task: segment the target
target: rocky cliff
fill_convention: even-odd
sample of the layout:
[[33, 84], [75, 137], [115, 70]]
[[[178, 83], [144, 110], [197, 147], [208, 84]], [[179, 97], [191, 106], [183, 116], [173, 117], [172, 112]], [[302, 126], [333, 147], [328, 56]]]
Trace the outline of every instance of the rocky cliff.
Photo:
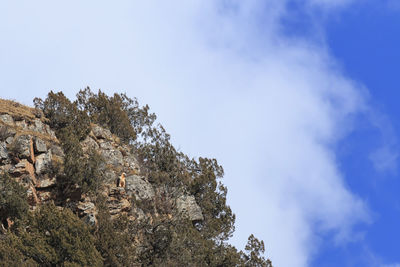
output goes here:
[[89, 87], [77, 93], [77, 100], [72, 102], [61, 92], [50, 92], [46, 99], [34, 99], [35, 108], [27, 107], [13, 101], [0, 100], [0, 266], [11, 266], [261, 266], [272, 267], [271, 263], [263, 258], [264, 243], [251, 235], [245, 253], [230, 245], [228, 241], [234, 230], [235, 216], [226, 201], [227, 189], [220, 181], [224, 172], [216, 159], [202, 158], [194, 159], [175, 149], [162, 125], [157, 123], [155, 114], [150, 113], [148, 106], [140, 107], [136, 99], [131, 99], [124, 94], [115, 94], [110, 97], [100, 91], [93, 93]]
[[[0, 171], [8, 173], [17, 181], [26, 188], [30, 207], [33, 210], [43, 203], [50, 202], [58, 203], [57, 181], [54, 166], [62, 165], [64, 161], [64, 153], [59, 141], [41, 111], [27, 107], [11, 101], [2, 100], [0, 112]], [[102, 157], [100, 177], [97, 178], [102, 181], [100, 192], [105, 198], [111, 216], [126, 214], [130, 220], [152, 220], [151, 216], [158, 216], [158, 213], [151, 215], [141, 210], [136, 203], [143, 201], [153, 201], [156, 195], [166, 195], [161, 187], [157, 187], [148, 182], [145, 176], [142, 176], [137, 158], [133, 150], [129, 145], [121, 143], [119, 138], [108, 130], [92, 123], [90, 133], [81, 143], [85, 156], [89, 157], [89, 150], [96, 150]], [[162, 216], [184, 216], [193, 221], [200, 221], [204, 219], [201, 209], [193, 197], [181, 189], [177, 189], [173, 197], [165, 200], [171, 202], [170, 206], [174, 207], [171, 213]], [[97, 207], [89, 195], [81, 193], [78, 187], [62, 205], [71, 209], [90, 225], [96, 225]], [[117, 180], [122, 173], [126, 173], [126, 187], [117, 187]]]

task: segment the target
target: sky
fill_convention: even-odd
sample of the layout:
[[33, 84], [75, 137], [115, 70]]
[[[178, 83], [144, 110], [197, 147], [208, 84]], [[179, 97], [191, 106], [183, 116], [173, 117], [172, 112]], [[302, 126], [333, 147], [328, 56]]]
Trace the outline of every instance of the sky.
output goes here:
[[400, 108], [397, 100], [400, 95], [398, 88], [400, 63], [400, 0], [271, 0], [101, 1], [0, 1], [0, 97], [31, 105], [34, 97], [45, 97], [50, 90], [62, 91], [72, 99], [79, 90], [89, 86], [94, 90], [101, 89], [108, 93], [123, 92], [150, 106], [170, 134], [175, 147], [193, 157], [214, 157], [224, 166], [225, 174], [223, 182], [228, 188], [228, 203], [236, 214], [236, 231], [230, 242], [242, 249], [251, 233], [264, 240], [266, 247], [266, 256], [271, 258], [275, 267], [337, 266], [400, 267], [400, 244], [399, 154]]

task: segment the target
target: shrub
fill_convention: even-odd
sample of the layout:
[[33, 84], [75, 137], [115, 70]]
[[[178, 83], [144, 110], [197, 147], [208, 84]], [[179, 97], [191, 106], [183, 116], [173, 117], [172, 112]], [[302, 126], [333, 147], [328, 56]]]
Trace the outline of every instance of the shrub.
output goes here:
[[28, 220], [28, 230], [20, 229], [15, 235], [19, 240], [16, 245], [19, 250], [25, 255], [27, 255], [41, 266], [63, 266], [67, 265], [84, 266], [102, 266], [102, 259], [100, 253], [96, 250], [93, 237], [90, 233], [88, 226], [84, 223], [68, 209], [61, 210], [52, 204], [48, 204], [40, 207]]
[[24, 219], [27, 214], [29, 207], [27, 202], [26, 189], [17, 182], [6, 173], [2, 173], [0, 176], [0, 218], [3, 225], [7, 225], [6, 221], [8, 217], [11, 221]]

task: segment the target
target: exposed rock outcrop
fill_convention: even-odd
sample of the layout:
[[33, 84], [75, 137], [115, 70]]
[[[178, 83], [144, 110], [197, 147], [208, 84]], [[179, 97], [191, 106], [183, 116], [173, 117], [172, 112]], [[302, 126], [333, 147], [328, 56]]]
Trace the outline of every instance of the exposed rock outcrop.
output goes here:
[[149, 182], [145, 181], [144, 177], [143, 177], [136, 175], [126, 176], [126, 191], [129, 196], [133, 197], [137, 200], [148, 200], [154, 198], [155, 193], [153, 188]]
[[190, 220], [195, 221], [200, 221], [204, 220], [204, 218], [200, 207], [196, 202], [194, 196], [188, 195], [181, 195], [176, 201], [176, 207], [179, 213], [183, 215], [188, 217]]
[[[57, 203], [57, 180], [53, 169], [55, 165], [63, 165], [65, 155], [54, 132], [49, 126], [41, 112], [30, 109], [25, 112], [19, 105], [18, 114], [0, 114], [0, 171], [7, 172], [26, 188], [30, 204], [32, 209], [41, 204], [50, 201]], [[112, 217], [122, 214], [126, 214], [130, 220], [151, 220], [150, 215], [138, 207], [137, 203], [156, 201], [159, 190], [142, 175], [138, 161], [130, 146], [125, 144], [121, 144], [120, 140], [108, 130], [96, 125], [91, 125], [91, 132], [81, 143], [82, 149], [87, 157], [94, 151], [99, 153], [102, 157], [100, 169], [101, 193], [106, 199], [106, 204]], [[64, 204], [73, 210], [86, 222], [91, 225], [96, 225], [98, 211], [94, 201], [88, 195], [82, 194], [79, 187]], [[199, 221], [203, 220], [202, 210], [191, 195], [182, 195], [175, 200], [177, 213], [188, 218], [193, 221]], [[117, 187], [116, 180], [123, 172], [126, 173], [126, 187]]]

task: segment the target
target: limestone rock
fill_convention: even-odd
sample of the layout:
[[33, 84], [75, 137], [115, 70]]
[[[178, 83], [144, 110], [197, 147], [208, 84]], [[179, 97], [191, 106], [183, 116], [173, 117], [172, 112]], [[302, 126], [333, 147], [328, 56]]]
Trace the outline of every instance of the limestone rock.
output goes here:
[[45, 132], [45, 127], [43, 123], [40, 119], [35, 119], [32, 124], [28, 126], [29, 129], [36, 132], [43, 133]]
[[105, 161], [109, 164], [111, 164], [117, 167], [123, 165], [123, 158], [122, 154], [119, 150], [115, 149], [106, 150], [102, 149], [101, 152], [101, 154]]
[[95, 140], [94, 140], [89, 136], [87, 136], [85, 140], [81, 142], [82, 148], [85, 153], [89, 151], [90, 150], [98, 150], [99, 146]]
[[16, 126], [22, 128], [24, 130], [29, 130], [28, 126], [25, 120], [21, 120], [23, 121], [16, 121], [15, 124]]
[[96, 125], [92, 127], [92, 131], [94, 136], [99, 139], [106, 139], [110, 140], [112, 139], [112, 135], [110, 131], [107, 129], [105, 129], [97, 125]]
[[15, 124], [14, 123], [14, 119], [13, 121], [12, 115], [11, 117], [9, 114], [3, 114], [1, 115], [0, 116], [0, 121], [1, 121], [6, 124], [11, 125]]
[[103, 175], [104, 181], [109, 184], [116, 184], [117, 176], [115, 172], [111, 170], [107, 169], [106, 169]]
[[194, 196], [188, 195], [183, 195], [176, 200], [176, 207], [179, 213], [183, 215], [188, 217], [191, 221], [200, 221], [204, 220], [204, 219], [200, 206], [196, 203], [195, 198]]
[[6, 141], [7, 144], [9, 144], [13, 143], [14, 139], [14, 137], [10, 136], [11, 137], [7, 137], [5, 141]]
[[34, 162], [34, 158], [33, 147], [32, 137], [29, 135], [22, 135], [18, 137], [17, 137], [14, 144], [14, 152], [16, 152], [20, 158], [24, 158], [28, 159], [32, 162]]
[[45, 124], [45, 127], [44, 125], [47, 134], [52, 138], [55, 139], [56, 137], [55, 132], [52, 130], [51, 129], [49, 125]]
[[142, 209], [136, 207], [132, 207], [131, 212], [130, 211], [131, 215], [133, 215], [138, 221], [142, 221], [146, 219], [147, 218], [145, 213], [144, 213]]
[[131, 207], [131, 204], [126, 198], [118, 199], [109, 198], [109, 200], [107, 204], [111, 215], [121, 214], [123, 212], [127, 212], [129, 211]]
[[152, 199], [155, 195], [154, 190], [150, 183], [144, 180], [144, 178], [140, 176], [136, 175], [126, 176], [126, 190], [128, 195], [130, 196], [134, 196], [138, 200], [145, 200]]
[[41, 139], [37, 137], [35, 137], [34, 142], [34, 148], [36, 153], [43, 153], [47, 151], [47, 146], [45, 142]]
[[7, 149], [6, 144], [5, 142], [1, 142], [0, 145], [0, 160], [8, 159], [8, 153]]
[[92, 226], [93, 226], [97, 223], [97, 219], [96, 218], [97, 212], [95, 204], [89, 200], [85, 199], [83, 202], [79, 201], [77, 207], [78, 213], [80, 217], [83, 217], [83, 220], [88, 224]]
[[42, 189], [51, 187], [55, 185], [56, 183], [56, 179], [55, 177], [51, 178], [46, 176], [45, 177], [40, 179], [38, 184], [37, 187]]
[[0, 125], [0, 140], [2, 141], [6, 140], [11, 137], [11, 138], [16, 134], [16, 130], [13, 128], [9, 126], [4, 125]]
[[123, 158], [126, 167], [136, 172], [137, 173], [139, 173], [139, 164], [137, 160], [134, 156], [130, 154]]
[[34, 173], [35, 172], [34, 169], [33, 165], [25, 159], [22, 159], [21, 161], [12, 167], [10, 168], [9, 173], [14, 175], [15, 176], [19, 176], [23, 174], [28, 174], [33, 177], [35, 176]]
[[97, 224], [97, 220], [95, 214], [94, 214], [90, 213], [92, 214], [87, 214], [87, 215], [83, 217], [83, 221], [89, 225], [91, 226], [95, 226]]
[[52, 159], [52, 155], [50, 150], [48, 153], [42, 154], [36, 157], [35, 168], [36, 173], [39, 174], [44, 173], [48, 167], [49, 168], [51, 165]]

